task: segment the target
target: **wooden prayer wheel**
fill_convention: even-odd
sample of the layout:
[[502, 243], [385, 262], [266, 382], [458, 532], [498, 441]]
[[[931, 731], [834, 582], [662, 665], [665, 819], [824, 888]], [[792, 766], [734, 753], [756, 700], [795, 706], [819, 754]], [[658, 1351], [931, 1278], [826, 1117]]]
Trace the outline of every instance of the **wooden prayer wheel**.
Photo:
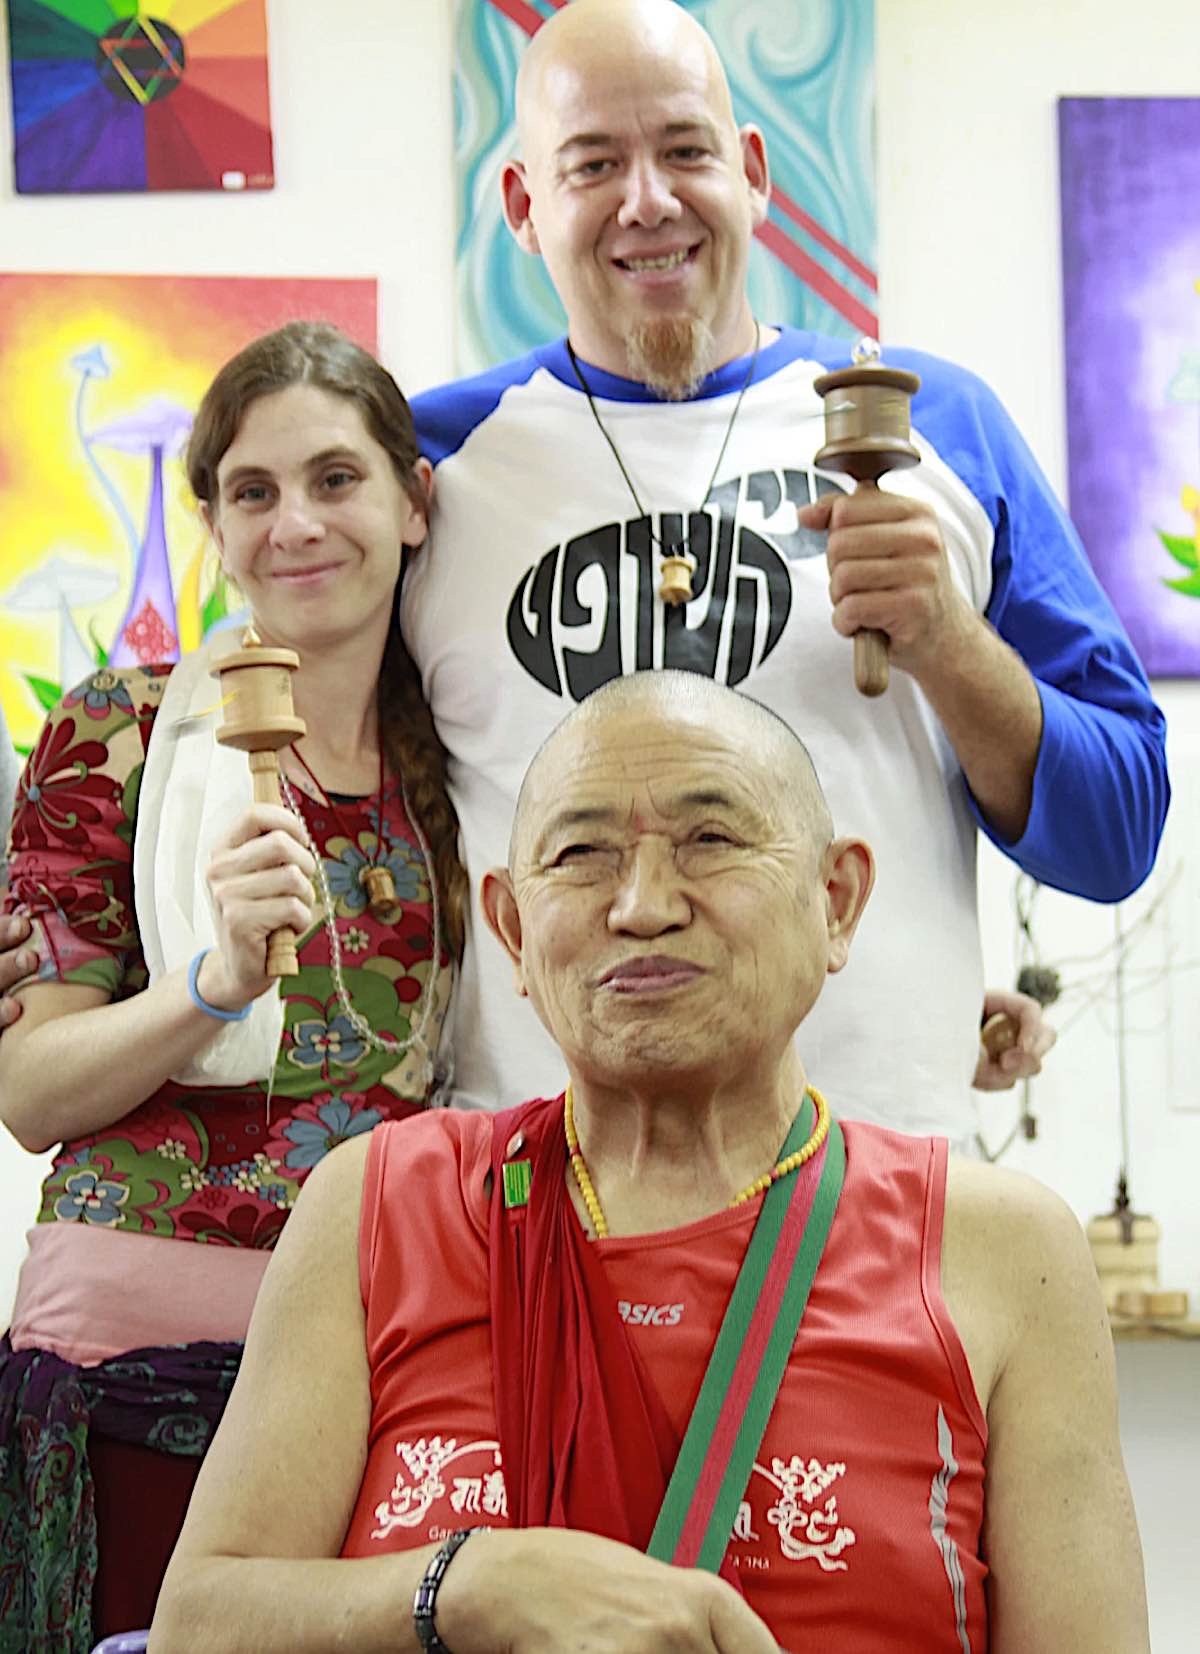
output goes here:
[[1005, 1012], [996, 1012], [983, 1023], [980, 1033], [980, 1042], [992, 1060], [996, 1061], [1017, 1043], [1019, 1031], [1016, 1021]]
[[[879, 347], [872, 341], [862, 341], [854, 350], [854, 365], [817, 377], [813, 387], [824, 403], [825, 443], [814, 458], [820, 469], [837, 471], [852, 477], [859, 487], [875, 487], [886, 472], [919, 464], [920, 454], [910, 441], [910, 402], [921, 383], [917, 374], [884, 366], [878, 361]], [[865, 629], [854, 635], [854, 669], [856, 686], [863, 695], [876, 696], [888, 689], [888, 640], [883, 632]]]
[[[252, 626], [244, 631], [240, 648], [216, 661], [211, 672], [220, 682], [226, 715], [215, 733], [219, 743], [248, 753], [255, 803], [282, 804], [277, 752], [305, 734], [305, 722], [294, 713], [291, 676], [299, 666], [299, 656], [290, 649], [264, 646]], [[266, 974], [273, 978], [298, 975], [295, 935], [290, 929], [281, 929], [268, 937]]]

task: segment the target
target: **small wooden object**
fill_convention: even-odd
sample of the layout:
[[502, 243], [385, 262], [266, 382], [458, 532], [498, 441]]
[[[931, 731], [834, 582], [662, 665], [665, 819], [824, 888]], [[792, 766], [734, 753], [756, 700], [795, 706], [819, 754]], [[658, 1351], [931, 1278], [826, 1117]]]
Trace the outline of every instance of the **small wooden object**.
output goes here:
[[[219, 743], [248, 753], [255, 803], [282, 804], [277, 752], [305, 734], [306, 726], [293, 710], [292, 675], [299, 666], [299, 656], [290, 649], [264, 646], [253, 628], [245, 629], [240, 648], [216, 661], [211, 671], [220, 682], [226, 717], [215, 733]], [[266, 974], [273, 978], [296, 975], [298, 971], [294, 932], [287, 928], [273, 933], [268, 940]]]
[[[853, 350], [853, 366], [817, 377], [813, 387], [824, 401], [825, 443], [814, 458], [820, 469], [839, 471], [854, 478], [859, 488], [876, 486], [886, 472], [919, 464], [919, 453], [910, 440], [910, 403], [921, 382], [916, 374], [883, 366], [879, 360], [880, 349], [876, 341], [863, 339]], [[854, 635], [854, 680], [861, 694], [874, 697], [888, 689], [888, 637], [880, 631], [864, 629]]]
[[690, 555], [672, 554], [664, 556], [661, 568], [660, 597], [664, 604], [672, 607], [689, 602], [694, 595], [690, 579], [696, 566], [695, 561]]
[[373, 865], [365, 868], [359, 876], [367, 894], [368, 904], [373, 914], [380, 917], [390, 912], [396, 906], [396, 892], [395, 883], [390, 870], [385, 866]]
[[1150, 1320], [1186, 1320], [1189, 1308], [1189, 1298], [1187, 1292], [1180, 1290], [1139, 1290], [1123, 1289], [1118, 1291], [1113, 1309], [1117, 1315]]
[[1006, 1012], [996, 1012], [983, 1023], [980, 1033], [980, 1040], [990, 1059], [996, 1062], [1008, 1050], [1016, 1045], [1019, 1035], [1019, 1028], [1015, 1019]]
[[1086, 1227], [1087, 1238], [1100, 1281], [1106, 1305], [1110, 1312], [1116, 1310], [1122, 1293], [1135, 1293], [1153, 1296], [1159, 1291], [1158, 1247], [1161, 1235], [1160, 1226], [1152, 1217], [1134, 1213], [1129, 1199], [1124, 1175], [1118, 1179], [1116, 1200], [1110, 1212], [1091, 1220]]

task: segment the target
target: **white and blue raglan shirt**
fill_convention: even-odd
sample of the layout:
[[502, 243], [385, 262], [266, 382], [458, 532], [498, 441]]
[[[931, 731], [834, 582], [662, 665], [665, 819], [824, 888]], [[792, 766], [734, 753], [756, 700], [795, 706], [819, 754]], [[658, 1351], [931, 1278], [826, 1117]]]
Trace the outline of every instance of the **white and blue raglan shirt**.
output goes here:
[[[782, 716], [810, 748], [839, 833], [865, 836], [877, 854], [878, 878], [845, 969], [830, 979], [797, 1037], [807, 1072], [840, 1114], [910, 1131], [968, 1138], [976, 1121], [971, 1089], [983, 992], [975, 883], [976, 828], [996, 838], [976, 809], [951, 746], [915, 681], [894, 670], [887, 695], [868, 700], [853, 689], [851, 643], [833, 631], [823, 537], [798, 525], [797, 507], [845, 482], [813, 470], [824, 421], [813, 378], [848, 359], [847, 344], [788, 329], [761, 351], [708, 502], [699, 509], [749, 359], [721, 366], [690, 401], [664, 404], [643, 386], [583, 364], [588, 383], [650, 517], [639, 515], [559, 341], [485, 374], [426, 393], [413, 403], [423, 450], [436, 467], [432, 538], [408, 569], [401, 622], [451, 759], [450, 776], [475, 903], [453, 1022], [454, 1101], [488, 1109], [559, 1091], [565, 1078], [562, 1060], [527, 1002], [515, 996], [511, 966], [477, 911], [481, 874], [505, 861], [514, 804], [526, 766], [542, 741], [577, 702], [617, 674], [674, 666], [697, 672], [749, 694]], [[922, 463], [884, 478], [883, 486], [929, 502], [938, 516], [954, 579], [968, 600], [1024, 658], [1040, 689], [1045, 719], [1029, 820], [1021, 840], [1000, 847], [1036, 879], [1096, 900], [1117, 900], [1137, 886], [1152, 866], [1167, 802], [1163, 720], [1132, 649], [1061, 507], [999, 402], [978, 379], [938, 359], [897, 350], [887, 360], [921, 374], [912, 427]], [[697, 564], [692, 602], [670, 610], [658, 598], [660, 554], [651, 539], [676, 540], [684, 526]]]

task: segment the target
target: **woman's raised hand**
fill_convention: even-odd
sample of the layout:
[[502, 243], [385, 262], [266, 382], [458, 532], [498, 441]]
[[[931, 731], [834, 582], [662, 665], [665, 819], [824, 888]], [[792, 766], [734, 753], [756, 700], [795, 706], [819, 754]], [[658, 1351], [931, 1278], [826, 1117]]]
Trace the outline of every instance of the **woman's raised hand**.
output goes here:
[[216, 845], [206, 873], [216, 918], [217, 944], [203, 959], [196, 983], [203, 1000], [221, 1010], [237, 1010], [273, 986], [266, 972], [267, 939], [273, 932], [286, 928], [301, 936], [313, 922], [315, 861], [305, 843], [301, 826], [289, 810], [277, 805], [254, 805], [242, 815]]
[[764, 1622], [727, 1582], [712, 1574], [667, 1566], [628, 1546], [587, 1533], [543, 1528], [492, 1532], [474, 1536], [454, 1560], [437, 1597], [438, 1633], [450, 1648], [470, 1654], [502, 1648], [514, 1654], [664, 1654], [777, 1654], [778, 1645]]

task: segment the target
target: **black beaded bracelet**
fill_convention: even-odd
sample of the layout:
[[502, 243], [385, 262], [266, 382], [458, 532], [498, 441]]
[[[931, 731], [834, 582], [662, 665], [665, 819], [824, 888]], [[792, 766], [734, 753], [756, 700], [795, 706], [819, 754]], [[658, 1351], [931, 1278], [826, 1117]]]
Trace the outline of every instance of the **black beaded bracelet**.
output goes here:
[[435, 1623], [435, 1614], [437, 1593], [451, 1561], [461, 1547], [473, 1533], [489, 1530], [485, 1526], [456, 1530], [449, 1536], [430, 1560], [415, 1593], [413, 1605], [413, 1622], [418, 1641], [427, 1654], [451, 1654], [438, 1635]]

